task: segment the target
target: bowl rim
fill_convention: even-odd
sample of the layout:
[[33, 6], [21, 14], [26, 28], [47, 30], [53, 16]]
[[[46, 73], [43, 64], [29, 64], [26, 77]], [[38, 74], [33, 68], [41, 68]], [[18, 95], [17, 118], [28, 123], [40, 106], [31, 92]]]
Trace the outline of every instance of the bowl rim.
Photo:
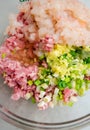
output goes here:
[[60, 130], [58, 129], [72, 128], [84, 125], [85, 124], [90, 123], [90, 113], [86, 115], [82, 116], [84, 117], [77, 118], [73, 120], [68, 121], [59, 123], [48, 123], [42, 122], [44, 123], [40, 122], [27, 119], [24, 118], [17, 115], [10, 111], [6, 108], [0, 104], [0, 117], [4, 120], [10, 123], [19, 127], [25, 126], [23, 127], [28, 128], [46, 129], [44, 130], [48, 129], [50, 130], [52, 129], [56, 130], [54, 129]]

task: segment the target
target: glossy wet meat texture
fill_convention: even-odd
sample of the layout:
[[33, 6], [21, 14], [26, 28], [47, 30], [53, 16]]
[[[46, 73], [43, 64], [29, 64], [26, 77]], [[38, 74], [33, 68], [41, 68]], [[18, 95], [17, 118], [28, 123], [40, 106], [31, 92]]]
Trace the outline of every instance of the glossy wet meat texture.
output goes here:
[[10, 58], [14, 60], [16, 60], [27, 66], [27, 65], [31, 65], [39, 62], [36, 61], [38, 60], [37, 57], [33, 52], [34, 48], [32, 44], [27, 42], [26, 42], [24, 46], [21, 48], [16, 50], [15, 48], [11, 53]]

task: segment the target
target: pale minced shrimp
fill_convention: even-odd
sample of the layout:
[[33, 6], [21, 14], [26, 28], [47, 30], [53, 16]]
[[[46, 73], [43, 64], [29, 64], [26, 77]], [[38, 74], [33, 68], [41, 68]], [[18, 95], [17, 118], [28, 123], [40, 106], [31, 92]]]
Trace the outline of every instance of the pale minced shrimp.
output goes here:
[[[90, 41], [90, 10], [83, 5], [82, 3], [77, 0], [56, 0], [58, 1], [52, 0], [42, 0], [44, 1], [38, 0], [31, 0], [30, 2], [26, 2], [20, 6], [20, 13], [16, 16], [12, 16], [10, 20], [11, 20], [10, 24], [7, 30], [8, 35], [13, 34], [19, 36], [19, 34], [17, 34], [17, 29], [19, 29], [25, 37], [28, 40], [33, 42], [38, 41], [47, 35], [51, 36], [54, 38], [55, 42], [56, 43], [60, 42], [59, 43], [72, 45], [81, 46], [89, 45]], [[19, 16], [19, 20], [18, 18]]]

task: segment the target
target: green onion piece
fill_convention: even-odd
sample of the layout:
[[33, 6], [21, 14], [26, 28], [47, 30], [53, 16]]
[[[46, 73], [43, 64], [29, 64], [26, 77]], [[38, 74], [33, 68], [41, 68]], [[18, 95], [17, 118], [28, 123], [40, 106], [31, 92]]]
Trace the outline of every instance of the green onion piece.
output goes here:
[[40, 87], [41, 92], [42, 91], [44, 91], [46, 90], [42, 87]]
[[71, 81], [70, 77], [66, 77], [65, 80], [66, 84], [67, 83]]
[[70, 81], [68, 84], [67, 82], [67, 85], [71, 90], [72, 86], [72, 85]]
[[68, 104], [68, 106], [72, 107], [74, 103], [70, 101]]
[[39, 80], [35, 80], [34, 83], [36, 86], [40, 85], [41, 83], [41, 81]]
[[80, 47], [77, 47], [75, 51], [76, 53], [81, 54], [82, 54], [82, 49], [84, 48]]
[[44, 79], [44, 84], [45, 82], [48, 86], [49, 82], [49, 79]]
[[36, 101], [34, 97], [31, 98], [32, 103], [36, 103]]
[[66, 53], [62, 55], [62, 56], [64, 60], [67, 56], [67, 53]]
[[76, 56], [76, 52], [74, 50], [70, 50], [70, 54], [75, 58]]
[[30, 87], [33, 83], [33, 81], [32, 80], [28, 80], [27, 82]]
[[50, 69], [43, 69], [42, 71], [42, 75], [46, 76], [46, 75], [50, 74]]
[[79, 93], [80, 96], [83, 96], [85, 91], [83, 88], [80, 88], [78, 93]]
[[62, 100], [63, 99], [63, 95], [61, 91], [59, 91], [59, 100]]
[[66, 82], [62, 80], [59, 80], [58, 82], [58, 86], [60, 89], [64, 89], [66, 86]]
[[86, 58], [83, 60], [85, 64], [89, 64], [90, 62], [90, 57], [89, 57], [87, 58]]
[[46, 56], [42, 55], [39, 57], [39, 60], [43, 60], [45, 57]]
[[78, 90], [82, 87], [83, 81], [84, 80], [76, 79], [76, 90]]
[[90, 87], [90, 80], [84, 80], [85, 82], [85, 90], [88, 90]]
[[57, 102], [58, 101], [60, 101], [60, 96], [58, 94], [56, 97]]
[[86, 69], [82, 71], [82, 74], [85, 75], [86, 73]]
[[3, 60], [6, 56], [6, 53], [2, 53], [1, 57], [2, 57]]

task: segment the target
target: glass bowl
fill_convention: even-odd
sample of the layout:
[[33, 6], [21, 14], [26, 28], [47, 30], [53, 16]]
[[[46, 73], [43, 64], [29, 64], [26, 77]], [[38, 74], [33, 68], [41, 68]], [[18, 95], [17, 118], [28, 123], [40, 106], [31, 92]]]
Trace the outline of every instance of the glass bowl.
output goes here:
[[[9, 87], [4, 84], [3, 85], [3, 80], [1, 76], [0, 79], [0, 117], [6, 121], [12, 124], [22, 128], [24, 129], [41, 130], [39, 129], [44, 130], [48, 129], [51, 130], [58, 130], [63, 129], [76, 127], [90, 122], [90, 100], [89, 102], [90, 96], [90, 89], [88, 92], [87, 91], [83, 97], [79, 98], [79, 102], [75, 103], [73, 107], [63, 106], [56, 106], [56, 107], [52, 109], [50, 108], [44, 111], [42, 111], [38, 110], [37, 106], [30, 101], [26, 101], [22, 99], [16, 102], [17, 101], [12, 101], [10, 97], [12, 92], [12, 91]], [[2, 0], [0, 4], [0, 43], [2, 43], [4, 36], [3, 34], [7, 25], [8, 25], [8, 17], [10, 13], [18, 12], [17, 11], [17, 7], [19, 2], [19, 0], [9, 1], [11, 0]], [[90, 7], [90, 0], [80, 0], [84, 2]]]

